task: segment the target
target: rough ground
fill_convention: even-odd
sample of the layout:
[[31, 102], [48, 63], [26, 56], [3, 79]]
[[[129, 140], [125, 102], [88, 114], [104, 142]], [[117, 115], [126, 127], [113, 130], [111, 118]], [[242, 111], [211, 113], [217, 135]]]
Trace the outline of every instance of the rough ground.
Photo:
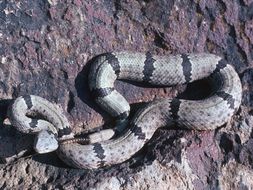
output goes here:
[[[253, 68], [253, 0], [173, 0], [169, 1], [163, 0], [103, 0], [99, 1], [89, 0], [84, 1], [78, 0], [1, 0], [0, 5], [0, 117], [1, 121], [0, 132], [0, 189], [156, 189], [244, 189], [253, 189], [253, 135], [252, 131], [253, 121]], [[10, 126], [1, 124], [6, 117], [6, 109], [12, 99], [25, 94], [33, 94], [41, 96], [62, 106], [72, 124], [73, 129], [76, 133], [99, 126], [106, 122], [110, 122], [111, 118], [96, 106], [89, 93], [87, 82], [87, 74], [89, 67], [89, 60], [96, 55], [104, 52], [122, 50], [145, 52], [149, 51], [155, 54], [172, 54], [192, 52], [209, 52], [221, 55], [235, 67], [241, 78], [244, 92], [242, 105], [238, 112], [231, 122], [215, 131], [200, 132], [194, 131], [161, 129], [157, 131], [151, 141], [132, 159], [116, 166], [94, 171], [77, 170], [69, 168], [60, 161], [55, 153], [44, 155], [35, 155], [32, 149], [33, 136], [20, 134]], [[183, 90], [185, 86], [157, 89], [137, 86], [123, 82], [117, 82], [117, 87], [132, 105], [133, 110], [138, 108], [139, 102], [149, 101], [159, 97], [174, 96]]]

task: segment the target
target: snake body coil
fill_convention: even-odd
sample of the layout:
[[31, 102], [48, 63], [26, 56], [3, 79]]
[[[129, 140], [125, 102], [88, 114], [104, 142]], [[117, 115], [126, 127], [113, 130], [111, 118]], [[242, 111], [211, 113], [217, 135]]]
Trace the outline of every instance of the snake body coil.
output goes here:
[[[148, 104], [136, 113], [128, 128], [121, 134], [115, 138], [99, 142], [95, 140], [92, 144], [84, 145], [77, 143], [64, 143], [60, 144], [57, 152], [60, 158], [69, 165], [80, 168], [97, 168], [103, 166], [116, 164], [124, 161], [128, 159], [139, 150], [141, 149], [159, 127], [176, 125], [191, 129], [202, 130], [212, 130], [226, 123], [238, 109], [241, 103], [242, 89], [240, 80], [237, 74], [231, 65], [226, 64], [224, 60], [217, 56], [212, 54], [193, 54], [170, 56], [153, 56], [149, 53], [145, 54], [139, 53], [108, 53], [98, 56], [93, 62], [89, 76], [89, 82], [91, 91], [97, 103], [106, 111], [119, 120], [123, 120], [128, 117], [130, 106], [126, 100], [114, 87], [115, 80], [119, 79], [123, 79], [148, 83], [153, 85], [168, 86], [187, 83], [210, 76], [213, 87], [216, 91], [209, 97], [202, 100], [165, 99], [158, 101], [154, 101]], [[60, 138], [68, 138], [73, 136], [66, 118], [49, 102], [33, 96], [19, 97], [14, 103], [10, 110], [10, 119], [15, 126], [20, 130], [24, 132], [30, 132], [37, 128], [35, 132], [41, 129], [51, 131]], [[27, 118], [26, 113], [32, 110], [41, 114], [51, 123], [44, 124], [45, 121]]]

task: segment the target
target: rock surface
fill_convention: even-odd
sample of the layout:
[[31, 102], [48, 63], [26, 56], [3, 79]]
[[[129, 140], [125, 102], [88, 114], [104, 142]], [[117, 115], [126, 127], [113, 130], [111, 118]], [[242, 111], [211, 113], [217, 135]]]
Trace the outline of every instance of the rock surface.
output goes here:
[[[252, 136], [253, 116], [252, 106], [253, 90], [253, 0], [222, 0], [204, 1], [174, 0], [170, 1], [162, 0], [139, 0], [135, 1], [125, 0], [114, 1], [106, 0], [99, 1], [89, 0], [85, 1], [77, 0], [26, 0], [22, 1], [4, 0], [0, 2], [0, 89], [0, 115], [1, 121], [0, 136], [1, 140], [0, 145], [0, 189], [183, 189], [253, 189], [253, 183], [253, 140]], [[33, 136], [20, 134], [3, 122], [6, 118], [6, 110], [11, 100], [21, 95], [32, 94], [41, 96], [62, 106], [71, 122], [75, 133], [100, 126], [105, 122], [110, 122], [111, 118], [96, 105], [88, 90], [87, 75], [91, 58], [103, 52], [122, 50], [146, 52], [146, 50], [159, 55], [193, 52], [209, 52], [221, 55], [233, 65], [239, 74], [243, 85], [243, 100], [241, 108], [231, 122], [215, 131], [199, 132], [195, 131], [159, 129], [145, 147], [131, 159], [117, 166], [91, 171], [72, 169], [62, 163], [54, 153], [43, 155], [35, 155], [32, 149]], [[119, 81], [116, 86], [132, 105], [133, 110], [138, 108], [139, 102], [149, 101], [159, 97], [173, 97], [183, 90], [184, 86], [169, 88], [147, 88]]]

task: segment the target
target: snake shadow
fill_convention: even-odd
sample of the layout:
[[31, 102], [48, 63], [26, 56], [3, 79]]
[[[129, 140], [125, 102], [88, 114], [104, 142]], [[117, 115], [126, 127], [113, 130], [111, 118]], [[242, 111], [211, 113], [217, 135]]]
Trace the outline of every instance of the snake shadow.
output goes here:
[[89, 71], [91, 66], [91, 64], [97, 57], [98, 56], [94, 57], [85, 64], [83, 68], [78, 74], [75, 80], [75, 87], [77, 94], [78, 98], [88, 106], [93, 109], [98, 113], [104, 117], [109, 115], [104, 111], [95, 103], [94, 98], [93, 98], [89, 87], [88, 80]]
[[1, 137], [0, 146], [0, 164], [5, 164], [14, 161], [18, 158], [18, 153], [23, 153], [23, 156], [26, 156], [26, 154], [30, 148], [29, 147], [29, 143], [31, 143], [33, 138], [32, 135], [24, 135], [17, 131], [15, 128], [8, 124], [4, 124], [4, 120], [8, 117], [7, 114], [8, 107], [11, 105], [12, 101], [11, 99], [8, 99], [4, 100], [0, 100], [0, 139]]
[[41, 163], [43, 163], [60, 167], [66, 167], [62, 161], [57, 157], [55, 152], [54, 152], [47, 154], [40, 154], [36, 153], [33, 149], [34, 135], [32, 134], [25, 134], [18, 131], [11, 125], [7, 124], [4, 124], [4, 120], [8, 118], [8, 107], [12, 104], [13, 100], [14, 99], [8, 99], [4, 100], [0, 100], [0, 140], [1, 138], [0, 145], [0, 164], [6, 165], [4, 164], [10, 165], [14, 163], [19, 161], [19, 159], [23, 159], [30, 158]]

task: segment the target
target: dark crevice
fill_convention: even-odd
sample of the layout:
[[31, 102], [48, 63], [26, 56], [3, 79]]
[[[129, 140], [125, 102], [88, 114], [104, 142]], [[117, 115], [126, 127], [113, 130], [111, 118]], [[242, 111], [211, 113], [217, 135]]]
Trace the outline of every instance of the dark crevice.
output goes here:
[[216, 17], [215, 10], [212, 8], [205, 8], [207, 9], [206, 13], [207, 11], [208, 16], [212, 22], [214, 22]]
[[238, 0], [239, 5], [242, 6], [246, 6], [244, 2], [244, 0]]
[[119, 12], [122, 11], [121, 5], [121, 1], [120, 0], [116, 0], [114, 1], [115, 13], [114, 12], [113, 16], [116, 20], [118, 17]]
[[237, 134], [235, 134], [235, 142], [239, 144], [241, 144], [241, 140], [239, 135]]
[[233, 141], [226, 135], [228, 134], [222, 134], [220, 139], [220, 143], [219, 146], [220, 146], [223, 151], [224, 149], [225, 154], [227, 154], [233, 150]]
[[230, 26], [229, 35], [231, 38], [231, 42], [232, 40], [235, 44], [236, 40], [236, 31], [234, 27], [235, 26]]
[[237, 43], [236, 40], [237, 36], [236, 35], [236, 31], [234, 26], [230, 26], [229, 35], [227, 39], [227, 48], [226, 55], [229, 62], [233, 63], [236, 69], [237, 70], [241, 69], [248, 64], [247, 61], [247, 56], [246, 54]]
[[68, 75], [68, 74], [65, 70], [61, 69], [61, 70], [63, 74], [63, 78], [67, 80], [69, 78]]
[[225, 13], [227, 8], [226, 9], [226, 4], [221, 0], [217, 0], [217, 6], [220, 12], [220, 14], [224, 14]]
[[27, 165], [25, 169], [26, 174], [29, 174], [30, 170], [30, 165]]
[[164, 35], [165, 37], [164, 33], [157, 31], [155, 31], [155, 35], [154, 42], [156, 46], [166, 50], [168, 49], [166, 42], [164, 39]]
[[152, 1], [153, 0], [143, 0], [143, 2], [148, 3]]
[[69, 98], [67, 106], [67, 111], [69, 114], [74, 107], [75, 107], [74, 95], [70, 90], [69, 94]]
[[47, 179], [47, 183], [52, 183], [54, 180], [55, 179], [51, 176]]
[[199, 28], [201, 25], [203, 18], [204, 13], [203, 12], [201, 9], [199, 4], [196, 4], [196, 8], [197, 18], [198, 19], [197, 22], [197, 27]]

